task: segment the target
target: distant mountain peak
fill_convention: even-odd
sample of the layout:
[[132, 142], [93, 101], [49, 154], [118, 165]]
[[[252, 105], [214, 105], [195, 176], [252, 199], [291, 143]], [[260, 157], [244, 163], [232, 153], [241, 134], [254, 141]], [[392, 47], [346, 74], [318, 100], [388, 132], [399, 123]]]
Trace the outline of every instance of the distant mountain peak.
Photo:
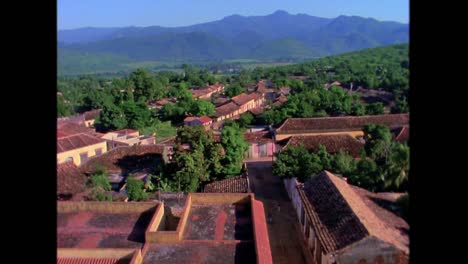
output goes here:
[[276, 16], [281, 15], [290, 15], [287, 11], [281, 10], [276, 10], [275, 12], [270, 15], [272, 15]]

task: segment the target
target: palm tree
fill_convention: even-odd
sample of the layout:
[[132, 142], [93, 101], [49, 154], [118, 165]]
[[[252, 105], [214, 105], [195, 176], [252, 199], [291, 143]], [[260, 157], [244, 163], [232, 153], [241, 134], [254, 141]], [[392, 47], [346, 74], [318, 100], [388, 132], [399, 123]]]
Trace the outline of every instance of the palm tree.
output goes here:
[[410, 154], [409, 146], [407, 144], [395, 143], [392, 147], [392, 151], [391, 151], [385, 172], [385, 187], [394, 186], [398, 189], [404, 181], [408, 180], [408, 175], [410, 164], [409, 162]]

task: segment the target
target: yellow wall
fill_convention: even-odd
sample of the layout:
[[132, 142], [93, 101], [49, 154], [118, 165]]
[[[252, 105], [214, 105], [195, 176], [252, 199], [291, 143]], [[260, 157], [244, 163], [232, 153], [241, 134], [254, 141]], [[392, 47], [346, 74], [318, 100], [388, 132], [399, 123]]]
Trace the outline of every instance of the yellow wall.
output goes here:
[[62, 213], [66, 213], [80, 211], [98, 212], [107, 213], [119, 213], [142, 212], [148, 210], [160, 204], [157, 202], [108, 202], [86, 201], [57, 201], [57, 212]]
[[135, 253], [136, 249], [122, 249], [118, 248], [96, 249], [92, 248], [88, 249], [80, 248], [57, 248], [57, 257], [67, 258], [71, 257], [90, 258], [120, 258], [131, 259]]
[[335, 132], [321, 132], [307, 133], [287, 134], [277, 134], [276, 137], [276, 141], [279, 141], [288, 138], [292, 136], [303, 136], [322, 135], [329, 135], [348, 134], [354, 137], [362, 136], [364, 135], [363, 131], [339, 131]]
[[84, 152], [88, 152], [88, 158], [94, 157], [95, 155], [95, 150], [99, 148], [103, 149], [102, 150], [102, 154], [103, 154], [108, 151], [107, 150], [107, 144], [105, 141], [100, 143], [92, 145], [87, 146], [82, 148], [74, 149], [69, 151], [58, 153], [57, 154], [58, 163], [62, 163], [65, 162], [68, 157], [72, 157], [75, 164], [75, 165], [80, 166], [82, 163], [80, 158], [80, 154]]
[[86, 127], [90, 127], [93, 126], [95, 120], [93, 118], [92, 120], [88, 120], [84, 122]]

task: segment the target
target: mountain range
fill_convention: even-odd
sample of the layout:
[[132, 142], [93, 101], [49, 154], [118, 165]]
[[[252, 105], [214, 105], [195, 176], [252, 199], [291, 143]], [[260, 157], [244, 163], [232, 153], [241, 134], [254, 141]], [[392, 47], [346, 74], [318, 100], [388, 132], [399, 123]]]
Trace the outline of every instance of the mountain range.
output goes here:
[[79, 68], [93, 67], [98, 68], [105, 64], [115, 69], [127, 67], [130, 63], [154, 61], [173, 62], [220, 61], [236, 59], [253, 59], [263, 61], [292, 60], [305, 60], [367, 48], [409, 42], [409, 24], [379, 21], [375, 19], [355, 16], [341, 16], [334, 18], [323, 18], [302, 14], [293, 15], [280, 10], [265, 16], [248, 16], [232, 15], [216, 21], [181, 27], [164, 27], [158, 26], [142, 27], [96, 28], [92, 27], [58, 31], [58, 55], [59, 70], [72, 71]]

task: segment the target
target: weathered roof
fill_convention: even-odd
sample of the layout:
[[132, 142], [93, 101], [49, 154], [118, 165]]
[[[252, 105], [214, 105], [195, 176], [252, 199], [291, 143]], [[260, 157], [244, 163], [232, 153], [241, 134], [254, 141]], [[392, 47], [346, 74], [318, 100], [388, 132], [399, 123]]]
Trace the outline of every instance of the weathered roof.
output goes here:
[[223, 180], [216, 181], [209, 184], [205, 185], [204, 190], [205, 193], [245, 193], [249, 192], [249, 185], [247, 177], [244, 175], [241, 175]]
[[86, 133], [80, 133], [74, 135], [63, 137], [58, 138], [57, 143], [57, 153], [59, 153], [81, 148], [88, 146], [93, 145], [100, 143], [105, 142], [105, 140], [100, 138], [98, 138]]
[[257, 108], [253, 108], [247, 111], [249, 112], [253, 115], [257, 116], [258, 115], [264, 112], [262, 111], [264, 110], [263, 107], [255, 107]]
[[100, 165], [106, 168], [110, 171], [127, 171], [148, 166], [153, 166], [156, 157], [161, 157], [165, 150], [165, 146], [161, 145], [135, 145], [133, 146], [124, 146], [115, 148], [99, 156], [90, 158], [87, 162], [80, 167], [81, 171], [85, 173], [90, 173], [94, 172], [96, 165]]
[[216, 108], [215, 110], [215, 114], [213, 114], [217, 117], [223, 116], [231, 113], [239, 109], [239, 106], [236, 104], [232, 102], [230, 102]]
[[390, 127], [404, 126], [409, 124], [409, 113], [403, 114], [372, 115], [364, 116], [347, 116], [331, 117], [309, 118], [289, 118], [277, 129], [277, 133], [290, 133], [313, 132], [340, 131], [361, 130], [366, 125], [372, 123], [386, 125]]
[[261, 98], [261, 95], [257, 93], [252, 93], [248, 94], [246, 93], [242, 93], [232, 98], [231, 100], [238, 105], [241, 106], [247, 103], [252, 100], [257, 100]]
[[[377, 216], [377, 214], [382, 214], [381, 210], [370, 204], [372, 201], [365, 201], [364, 197], [355, 192], [355, 189], [344, 180], [327, 171], [323, 172], [305, 182], [302, 188], [298, 187], [299, 192], [312, 226], [325, 252], [328, 253], [340, 250], [367, 237], [372, 236], [394, 246], [399, 249], [408, 254], [409, 250], [409, 240], [407, 231], [401, 230], [398, 225], [394, 224], [389, 221], [385, 220], [385, 215]], [[400, 225], [404, 225], [402, 219], [398, 221]]]
[[336, 153], [341, 150], [347, 152], [354, 157], [359, 157], [361, 149], [365, 145], [355, 138], [347, 134], [336, 134], [334, 135], [323, 135], [301, 136], [294, 136], [290, 137], [283, 149], [289, 148], [287, 147], [292, 146], [297, 146], [303, 144], [309, 151], [314, 152], [318, 150], [319, 145], [325, 146], [328, 152], [332, 153]]
[[84, 191], [87, 178], [78, 168], [72, 161], [69, 161], [61, 164], [57, 164], [57, 195], [69, 195], [71, 196], [80, 192]]
[[186, 122], [190, 122], [197, 119], [198, 118], [193, 116], [189, 116], [187, 117], [182, 121]]
[[210, 117], [206, 116], [201, 116], [203, 117], [199, 117], [198, 120], [202, 122], [203, 124], [211, 122], [212, 120]]
[[88, 111], [83, 113], [85, 120], [89, 121], [90, 120], [96, 119], [100, 114], [100, 112], [103, 110], [99, 109], [95, 109], [95, 110]]
[[93, 134], [94, 130], [83, 125], [81, 125], [71, 122], [58, 122], [57, 127], [57, 137], [59, 138], [68, 136], [81, 133]]
[[57, 264], [118, 264], [129, 263], [129, 261], [124, 261], [124, 262], [119, 258], [97, 258], [77, 257], [58, 257], [57, 260]]
[[409, 130], [409, 126], [404, 126], [400, 128], [397, 131], [395, 138], [396, 141], [401, 142], [408, 141], [410, 134]]
[[272, 139], [269, 132], [267, 131], [260, 131], [258, 132], [248, 132], [244, 133], [244, 138], [247, 142], [252, 143], [265, 143], [272, 142]]

